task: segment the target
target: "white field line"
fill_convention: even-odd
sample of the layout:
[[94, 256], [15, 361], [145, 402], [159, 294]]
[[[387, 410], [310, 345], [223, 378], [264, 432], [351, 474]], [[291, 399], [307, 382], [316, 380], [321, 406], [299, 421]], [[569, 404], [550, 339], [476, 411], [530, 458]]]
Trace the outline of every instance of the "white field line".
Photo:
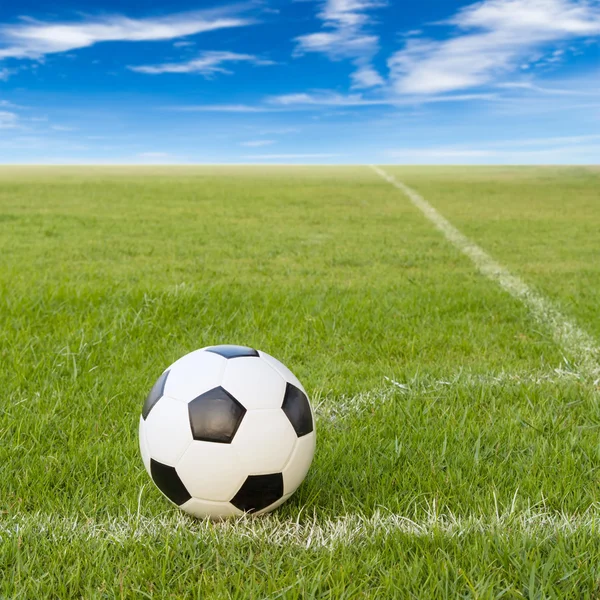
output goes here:
[[595, 339], [569, 319], [549, 300], [535, 291], [497, 262], [479, 246], [470, 240], [455, 227], [418, 193], [377, 166], [370, 166], [374, 171], [389, 183], [404, 193], [409, 199], [454, 246], [471, 259], [479, 271], [487, 277], [495, 281], [507, 292], [524, 303], [536, 319], [551, 330], [555, 341], [574, 359], [582, 373], [594, 379], [600, 377], [600, 349]]
[[365, 411], [392, 401], [398, 394], [424, 396], [431, 394], [437, 394], [454, 389], [492, 388], [496, 389], [505, 387], [551, 385], [569, 382], [586, 386], [591, 393], [599, 393], [598, 382], [593, 382], [593, 386], [589, 388], [590, 380], [580, 373], [561, 367], [549, 370], [541, 370], [488, 373], [472, 373], [468, 371], [459, 371], [452, 375], [439, 379], [428, 377], [415, 377], [401, 382], [389, 377], [384, 377], [389, 386], [351, 396], [338, 396], [334, 397], [315, 395], [312, 399], [317, 419], [336, 420], [349, 416], [358, 415]]
[[580, 515], [570, 515], [531, 510], [519, 513], [512, 511], [486, 516], [457, 517], [450, 514], [436, 514], [434, 510], [417, 522], [400, 515], [379, 511], [368, 517], [353, 514], [337, 517], [319, 518], [315, 515], [303, 516], [296, 520], [281, 519], [276, 514], [258, 518], [247, 517], [221, 522], [192, 519], [178, 512], [152, 518], [133, 514], [119, 518], [107, 518], [101, 521], [82, 517], [65, 518], [60, 516], [39, 514], [17, 515], [0, 519], [0, 544], [16, 540], [26, 543], [29, 538], [42, 538], [50, 542], [61, 543], [91, 540], [102, 540], [121, 543], [157, 538], [184, 536], [225, 543], [231, 540], [248, 539], [278, 546], [299, 546], [305, 548], [332, 548], [360, 543], [377, 543], [378, 538], [396, 534], [414, 537], [462, 537], [469, 534], [495, 534], [503, 537], [528, 535], [532, 537], [552, 535], [595, 534], [600, 532], [600, 507], [594, 505]]
[[[300, 514], [297, 519], [283, 519], [276, 513], [258, 518], [244, 517], [219, 523], [197, 520], [175, 510], [155, 517], [132, 513], [118, 517], [95, 518], [62, 516], [58, 514], [30, 513], [0, 516], [0, 545], [30, 538], [42, 538], [53, 543], [105, 540], [120, 544], [168, 536], [192, 536], [215, 542], [246, 538], [284, 547], [292, 545], [308, 548], [332, 548], [359, 543], [372, 543], [379, 536], [397, 534], [415, 537], [440, 536], [450, 537], [481, 533], [488, 533], [506, 537], [511, 534], [528, 535], [532, 537], [552, 535], [587, 534], [600, 532], [600, 505], [593, 505], [576, 516], [531, 509], [520, 512], [515, 511], [516, 493], [510, 510], [501, 513], [497, 509], [489, 516], [473, 516], [461, 517], [437, 511], [435, 505], [417, 522], [404, 516], [380, 510], [369, 517], [353, 514], [326, 518]], [[401, 382], [386, 377], [389, 386], [379, 390], [346, 397], [314, 398], [317, 418], [335, 420], [359, 413], [390, 401], [399, 393], [420, 395], [439, 392], [455, 387], [521, 385], [536, 385], [569, 381], [586, 383], [581, 374], [560, 368], [546, 371], [502, 372], [495, 374], [474, 374], [464, 370], [443, 379], [417, 377]]]
[[[176, 510], [153, 517], [132, 513], [118, 517], [74, 517], [42, 513], [0, 514], [0, 544], [31, 538], [42, 538], [52, 543], [103, 540], [124, 544], [132, 541], [169, 536], [193, 536], [215, 542], [244, 538], [282, 546], [293, 545], [308, 548], [331, 548], [359, 543], [370, 543], [379, 536], [385, 536], [396, 533], [414, 537], [439, 536], [462, 536], [472, 533], [494, 533], [501, 536], [516, 533], [533, 536], [600, 532], [600, 505], [593, 505], [576, 516], [531, 509], [516, 513], [513, 502], [510, 511], [501, 513], [497, 510], [490, 516], [457, 517], [449, 513], [439, 514], [435, 506], [418, 522], [404, 516], [380, 510], [369, 517], [354, 514], [322, 518], [315, 515], [301, 515], [295, 520], [283, 519], [275, 513], [258, 518], [247, 517], [216, 523], [194, 519]], [[443, 379], [417, 377], [401, 382], [386, 377], [389, 387], [352, 396], [314, 398], [317, 419], [335, 420], [359, 413], [390, 401], [399, 393], [422, 395], [458, 387], [550, 384], [565, 381], [587, 383], [581, 374], [561, 368], [544, 371], [502, 372], [494, 374], [477, 374], [461, 371]]]

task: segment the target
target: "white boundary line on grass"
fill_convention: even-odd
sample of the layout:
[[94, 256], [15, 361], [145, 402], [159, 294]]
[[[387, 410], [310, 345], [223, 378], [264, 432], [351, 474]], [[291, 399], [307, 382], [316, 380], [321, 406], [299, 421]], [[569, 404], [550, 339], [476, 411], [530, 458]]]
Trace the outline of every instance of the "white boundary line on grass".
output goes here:
[[388, 402], [396, 393], [422, 396], [429, 394], [437, 394], [457, 387], [464, 388], [522, 386], [554, 385], [567, 382], [585, 385], [592, 384], [592, 390], [596, 391], [597, 382], [591, 382], [584, 374], [559, 367], [554, 369], [542, 370], [488, 373], [472, 373], [464, 369], [442, 379], [431, 377], [416, 377], [400, 382], [386, 376], [387, 385], [375, 390], [359, 393], [353, 396], [337, 396], [333, 399], [318, 394], [312, 398], [317, 419], [334, 420], [361, 413]]
[[275, 546], [313, 548], [332, 548], [360, 543], [372, 543], [378, 535], [402, 534], [413, 537], [429, 537], [433, 536], [460, 537], [470, 534], [494, 533], [503, 537], [515, 534], [532, 536], [583, 533], [587, 535], [600, 531], [600, 515], [596, 505], [581, 514], [571, 515], [530, 509], [519, 513], [514, 512], [514, 506], [509, 511], [488, 516], [457, 517], [451, 514], [437, 514], [434, 507], [419, 523], [401, 515], [378, 510], [370, 517], [351, 514], [319, 520], [316, 515], [306, 515], [301, 519], [281, 519], [275, 514], [259, 518], [245, 516], [237, 519], [214, 523], [206, 520], [196, 520], [179, 513], [172, 513], [155, 517], [131, 514], [125, 518], [109, 517], [102, 521], [75, 517], [63, 517], [38, 513], [0, 519], [0, 544], [12, 540], [27, 540], [28, 536], [43, 538], [52, 543], [59, 543], [100, 539], [118, 543], [134, 542], [141, 539], [167, 535], [176, 536], [191, 536], [215, 543], [221, 541], [225, 543], [233, 537], [238, 538], [262, 539]]
[[[423, 518], [415, 521], [402, 515], [379, 509], [370, 516], [350, 514], [320, 518], [314, 513], [299, 515], [297, 519], [283, 519], [275, 513], [257, 518], [249, 516], [218, 523], [195, 519], [177, 511], [151, 516], [135, 513], [99, 519], [92, 517], [63, 516], [41, 512], [0, 515], [0, 545], [31, 536], [45, 539], [52, 543], [61, 543], [101, 539], [121, 544], [164, 535], [193, 535], [209, 542], [226, 541], [229, 537], [263, 539], [274, 545], [332, 549], [357, 543], [370, 543], [375, 536], [395, 533], [418, 538], [435, 536], [458, 537], [469, 534], [488, 533], [506, 537], [516, 531], [530, 536], [563, 534], [592, 533], [600, 531], [600, 505], [594, 504], [578, 514], [549, 512], [539, 508], [530, 508], [517, 512], [515, 507], [517, 495], [516, 491], [511, 506], [501, 512], [498, 508], [489, 515], [458, 516], [447, 511], [441, 512], [434, 505], [427, 510]], [[585, 383], [580, 374], [557, 368], [549, 371], [502, 372], [488, 375], [460, 371], [445, 379], [415, 378], [402, 383], [386, 377], [389, 387], [348, 397], [337, 398], [334, 404], [323, 397], [315, 406], [318, 420], [338, 420], [388, 402], [392, 394], [417, 394], [436, 393], [455, 386], [555, 384], [564, 380]]]
[[551, 329], [556, 342], [573, 357], [582, 373], [593, 378], [600, 378], [600, 350], [595, 339], [569, 319], [549, 300], [532, 289], [523, 281], [497, 262], [479, 246], [466, 237], [418, 193], [377, 166], [371, 165], [372, 169], [382, 178], [401, 191], [450, 242], [471, 260], [482, 274], [495, 281], [507, 292], [524, 303], [536, 319]]

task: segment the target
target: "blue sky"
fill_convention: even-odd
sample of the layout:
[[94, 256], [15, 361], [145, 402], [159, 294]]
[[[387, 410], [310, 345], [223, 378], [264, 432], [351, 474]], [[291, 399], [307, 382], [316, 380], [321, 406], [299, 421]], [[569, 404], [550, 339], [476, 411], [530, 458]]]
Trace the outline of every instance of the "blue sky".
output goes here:
[[97, 163], [449, 163], [600, 163], [600, 0], [483, 0], [478, 2], [365, 0], [266, 0], [223, 4], [183, 0], [134, 2], [130, 0], [59, 1], [51, 5], [35, 0], [0, 5], [0, 163]]

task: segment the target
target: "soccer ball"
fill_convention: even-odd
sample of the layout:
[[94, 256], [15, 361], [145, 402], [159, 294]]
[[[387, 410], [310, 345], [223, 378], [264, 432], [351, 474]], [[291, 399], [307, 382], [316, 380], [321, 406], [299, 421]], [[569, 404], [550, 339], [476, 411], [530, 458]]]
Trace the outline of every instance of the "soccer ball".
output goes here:
[[217, 519], [249, 513], [258, 514], [269, 512], [287, 500], [304, 480], [313, 458], [316, 440], [313, 413], [305, 390], [290, 370], [272, 356], [248, 347], [221, 345], [204, 348], [187, 354], [164, 371], [153, 387], [144, 404], [139, 426], [139, 441], [143, 462], [153, 481], [165, 496], [184, 511], [196, 516]]

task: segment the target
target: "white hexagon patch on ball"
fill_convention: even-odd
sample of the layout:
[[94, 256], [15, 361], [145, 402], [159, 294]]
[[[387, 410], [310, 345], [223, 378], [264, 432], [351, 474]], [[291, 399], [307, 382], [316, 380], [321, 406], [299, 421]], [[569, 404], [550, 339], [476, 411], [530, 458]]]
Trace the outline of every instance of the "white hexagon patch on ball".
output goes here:
[[197, 350], [181, 358], [162, 373], [144, 403], [139, 427], [140, 445], [143, 462], [153, 481], [164, 495], [183, 510], [198, 517], [223, 518], [249, 513], [262, 514], [271, 511], [289, 498], [304, 480], [313, 459], [316, 441], [313, 413], [305, 390], [288, 368], [268, 354], [243, 346], [221, 345]]

